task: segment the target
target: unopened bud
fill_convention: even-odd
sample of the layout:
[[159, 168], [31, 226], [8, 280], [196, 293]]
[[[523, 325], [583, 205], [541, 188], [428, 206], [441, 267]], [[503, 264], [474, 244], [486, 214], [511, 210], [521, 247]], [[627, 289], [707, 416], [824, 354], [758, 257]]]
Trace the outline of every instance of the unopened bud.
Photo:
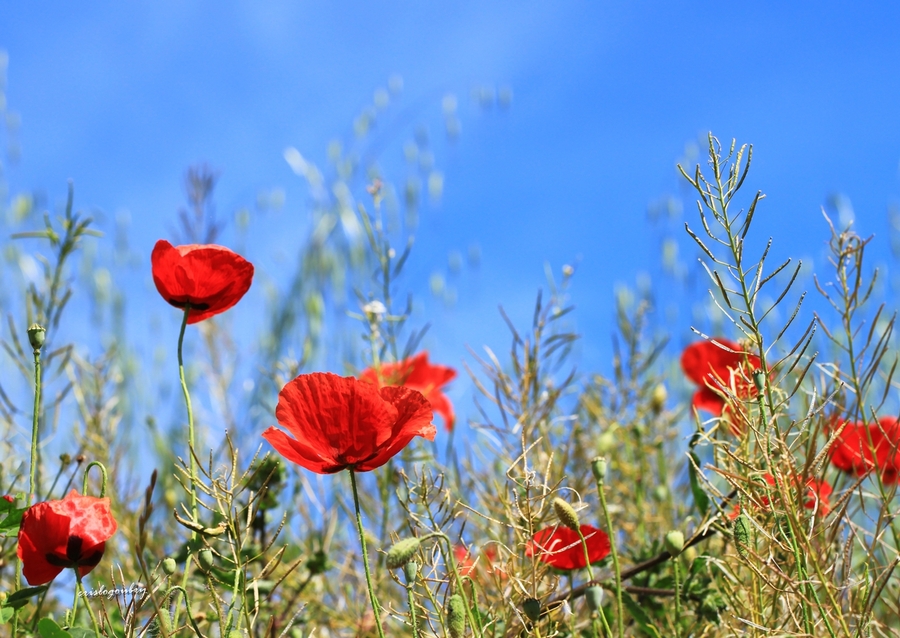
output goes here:
[[461, 595], [457, 593], [450, 596], [447, 605], [447, 624], [449, 635], [453, 638], [462, 638], [465, 633], [466, 616], [465, 611], [465, 604]]
[[176, 572], [177, 568], [177, 564], [174, 558], [168, 557], [163, 560], [162, 564], [162, 568], [165, 574], [171, 576]]
[[526, 598], [522, 604], [522, 609], [526, 617], [532, 622], [536, 622], [540, 619], [541, 611], [541, 605], [540, 601], [534, 598]]
[[405, 566], [409, 562], [418, 550], [421, 544], [420, 538], [415, 537], [410, 537], [397, 542], [387, 551], [386, 564], [389, 569], [394, 569]]
[[204, 549], [199, 552], [198, 557], [198, 561], [201, 568], [205, 571], [209, 571], [213, 567], [214, 563], [214, 557], [212, 551], [209, 549]]
[[684, 536], [682, 532], [678, 530], [673, 530], [668, 532], [665, 538], [664, 544], [667, 551], [671, 557], [677, 556], [684, 550]]
[[553, 507], [561, 523], [570, 529], [576, 532], [580, 530], [580, 524], [578, 516], [573, 507], [562, 498], [556, 497], [553, 501]]
[[595, 457], [591, 463], [591, 469], [596, 481], [601, 484], [605, 481], [608, 465], [606, 459], [603, 457]]
[[158, 624], [163, 628], [166, 634], [171, 634], [173, 630], [173, 622], [171, 614], [168, 608], [160, 608], [159, 613], [157, 617]]
[[603, 595], [603, 588], [597, 585], [593, 585], [587, 589], [585, 593], [588, 606], [592, 612], [600, 612], [602, 607]]
[[27, 332], [30, 344], [35, 351], [39, 351], [44, 344], [45, 340], [46, 332], [44, 327], [36, 323], [28, 328]]
[[657, 413], [661, 412], [665, 404], [667, 397], [667, 391], [665, 385], [659, 383], [652, 391], [650, 399], [650, 405], [653, 412]]

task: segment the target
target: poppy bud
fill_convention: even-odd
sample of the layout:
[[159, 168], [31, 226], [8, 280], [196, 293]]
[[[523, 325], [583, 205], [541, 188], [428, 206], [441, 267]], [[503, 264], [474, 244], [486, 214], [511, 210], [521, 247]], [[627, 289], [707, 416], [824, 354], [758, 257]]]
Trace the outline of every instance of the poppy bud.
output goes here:
[[595, 457], [591, 463], [591, 469], [596, 481], [601, 484], [605, 481], [608, 465], [606, 459], [603, 457]]
[[665, 404], [667, 397], [667, 391], [665, 385], [659, 383], [652, 391], [650, 399], [650, 406], [654, 413], [658, 413], [661, 412]]
[[447, 611], [448, 631], [451, 638], [460, 638], [464, 637], [466, 620], [465, 613], [465, 605], [462, 597], [459, 593], [451, 595], [447, 604]]
[[411, 560], [404, 565], [404, 572], [408, 583], [413, 584], [417, 577], [419, 565], [415, 560]]
[[46, 332], [44, 327], [36, 323], [28, 328], [27, 332], [30, 344], [35, 352], [40, 351], [45, 341]]
[[532, 622], [536, 622], [540, 619], [541, 611], [541, 605], [540, 601], [534, 598], [526, 598], [522, 604], [522, 609], [526, 617]]
[[386, 564], [389, 569], [394, 569], [402, 567], [408, 563], [419, 549], [421, 542], [419, 538], [415, 537], [410, 537], [399, 541], [390, 548], [387, 553]]
[[214, 563], [214, 559], [212, 551], [209, 549], [202, 549], [198, 554], [198, 561], [201, 568], [205, 571], [209, 571], [213, 567]]
[[573, 507], [561, 498], [557, 497], [553, 501], [553, 506], [558, 517], [561, 523], [570, 529], [577, 532], [580, 528], [580, 524], [578, 516]]
[[60, 462], [64, 465], [64, 466], [70, 464], [72, 460], [71, 455], [67, 453], [62, 453], [59, 457]]
[[740, 514], [737, 518], [734, 523], [733, 533], [736, 546], [738, 553], [742, 558], [746, 559], [748, 555], [749, 533], [749, 526], [746, 515]]
[[173, 575], [177, 569], [177, 565], [175, 559], [171, 557], [168, 557], [163, 560], [162, 564], [162, 568], [165, 574], [169, 576]]
[[671, 557], [676, 557], [683, 551], [684, 545], [684, 536], [682, 532], [677, 530], [672, 530], [666, 534], [664, 545], [667, 551]]
[[597, 585], [593, 585], [587, 589], [585, 593], [588, 606], [593, 612], [600, 612], [602, 607], [603, 595], [603, 588]]

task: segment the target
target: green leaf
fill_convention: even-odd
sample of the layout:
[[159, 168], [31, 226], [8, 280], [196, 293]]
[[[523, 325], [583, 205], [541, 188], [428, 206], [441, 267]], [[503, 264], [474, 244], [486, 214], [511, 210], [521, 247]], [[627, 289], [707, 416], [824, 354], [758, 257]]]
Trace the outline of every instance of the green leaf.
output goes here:
[[700, 460], [694, 452], [689, 452], [689, 456], [691, 460], [689, 464], [689, 477], [691, 490], [697, 507], [701, 516], [705, 516], [708, 512], [710, 503], [709, 498], [703, 489], [698, 478], [698, 469], [700, 466]]
[[97, 638], [97, 634], [92, 630], [87, 629], [83, 628], [69, 628], [66, 632], [66, 636], [71, 636], [75, 638]]
[[0, 624], [4, 624], [10, 621], [15, 613], [15, 609], [11, 607], [5, 607], [0, 608]]
[[633, 618], [641, 627], [645, 632], [654, 638], [661, 638], [659, 633], [649, 617], [640, 605], [633, 599], [629, 593], [623, 590], [621, 593], [623, 603]]
[[10, 595], [5, 604], [4, 607], [20, 608], [29, 602], [29, 599], [42, 593], [48, 589], [48, 584], [36, 587], [30, 587], [17, 591]]
[[6, 504], [6, 508], [0, 509], [0, 513], [7, 512], [6, 516], [0, 522], [0, 535], [9, 536], [13, 536], [17, 535], [20, 527], [22, 517], [27, 508], [17, 508], [3, 499], [0, 499], [0, 503]]
[[38, 632], [42, 638], [69, 638], [69, 634], [65, 631], [53, 620], [45, 617], [38, 622]]

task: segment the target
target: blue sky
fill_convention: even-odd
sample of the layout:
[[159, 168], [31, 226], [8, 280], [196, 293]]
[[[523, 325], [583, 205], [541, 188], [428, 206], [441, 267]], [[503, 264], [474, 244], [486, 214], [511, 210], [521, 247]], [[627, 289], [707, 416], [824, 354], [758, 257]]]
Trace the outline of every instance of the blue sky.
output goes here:
[[[509, 341], [495, 307], [501, 303], [522, 323], [527, 322], [536, 290], [545, 284], [544, 264], [579, 263], [570, 298], [578, 308], [575, 327], [585, 336], [577, 356], [583, 369], [608, 368], [614, 287], [658, 268], [661, 231], [648, 225], [647, 206], [670, 194], [683, 203], [684, 217], [668, 225], [676, 233], [684, 218], [696, 226], [695, 208], [674, 167], [707, 132], [755, 144], [754, 169], [747, 189], [766, 192], [755, 230], [761, 240], [774, 235], [776, 256], [793, 254], [822, 269], [828, 232], [819, 210], [837, 193], [851, 201], [860, 235], [876, 234], [871, 250], [881, 262], [889, 258], [888, 207], [899, 201], [900, 129], [898, 125], [900, 41], [896, 36], [899, 10], [885, 3], [851, 6], [841, 3], [487, 2], [155, 2], [29, 3], [0, 0], [0, 47], [8, 52], [6, 108], [21, 115], [21, 160], [6, 172], [12, 193], [41, 190], [52, 203], [64, 199], [66, 179], [74, 178], [77, 205], [109, 217], [129, 211], [132, 247], [146, 256], [143, 290], [150, 296], [149, 253], [156, 238], [168, 236], [184, 198], [181, 183], [186, 167], [203, 160], [221, 172], [216, 199], [221, 218], [254, 204], [259, 192], [285, 191], [283, 210], [256, 221], [276, 229], [252, 235], [246, 255], [269, 273], [278, 273], [277, 245], [305, 232], [309, 191], [283, 159], [288, 146], [322, 166], [330, 139], [349, 136], [353, 120], [394, 73], [404, 78], [398, 109], [412, 108], [410, 123], [384, 135], [383, 165], [388, 176], [403, 180], [402, 148], [419, 123], [429, 127], [445, 185], [442, 201], [425, 209], [406, 283], [425, 301], [418, 320], [434, 324], [425, 343], [438, 359], [459, 366], [467, 346], [505, 349]], [[449, 254], [481, 249], [481, 267], [449, 281], [460, 297], [452, 307], [429, 298], [428, 281], [434, 273], [446, 273]], [[456, 94], [463, 134], [451, 145], [440, 138], [442, 97]], [[511, 89], [510, 108], [480, 108], [471, 97], [474, 88]], [[669, 328], [678, 344], [690, 340], [688, 312]], [[683, 258], [691, 269], [696, 250], [678, 233]], [[458, 383], [455, 399], [468, 401], [467, 384]]]

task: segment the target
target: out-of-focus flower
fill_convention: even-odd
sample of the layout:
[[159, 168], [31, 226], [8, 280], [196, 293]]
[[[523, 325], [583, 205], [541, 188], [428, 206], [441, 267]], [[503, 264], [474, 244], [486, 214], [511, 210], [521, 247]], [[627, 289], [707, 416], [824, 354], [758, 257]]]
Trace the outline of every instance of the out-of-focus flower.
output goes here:
[[313, 373], [297, 376], [282, 389], [276, 409], [276, 419], [292, 436], [273, 426], [263, 432], [263, 437], [286, 459], [317, 473], [332, 474], [348, 468], [354, 471], [368, 471], [381, 466], [398, 453], [417, 435], [432, 441], [436, 433], [432, 420], [431, 406], [421, 393], [406, 387], [379, 387], [352, 377], [342, 377], [329, 373]]
[[[832, 486], [824, 480], [811, 477], [806, 482], [806, 498], [802, 504], [806, 509], [815, 510], [822, 516], [827, 516], [830, 511], [830, 505], [829, 498], [833, 491]], [[760, 494], [757, 499], [760, 505], [765, 508], [768, 508], [770, 501], [768, 495]], [[773, 475], [769, 473], [764, 473], [763, 478], [768, 485], [772, 487], [776, 487], [776, 481]], [[740, 514], [740, 505], [736, 504], [729, 515], [730, 520], [735, 520]]]
[[900, 474], [900, 424], [895, 417], [882, 417], [876, 424], [852, 423], [839, 422], [835, 430], [843, 428], [828, 452], [833, 464], [840, 469], [853, 475], [860, 476], [877, 469], [883, 483], [888, 484], [896, 483]]
[[[758, 356], [744, 352], [740, 344], [721, 338], [714, 338], [715, 344], [711, 341], [703, 341], [692, 344], [685, 349], [681, 357], [681, 366], [688, 378], [700, 388], [693, 394], [692, 403], [697, 410], [704, 410], [721, 417], [726, 407], [726, 401], [721, 394], [721, 387], [729, 389], [738, 399], [747, 399], [757, 396], [757, 391], [752, 379], [752, 372], [760, 367], [761, 363]], [[740, 434], [739, 425], [732, 420], [732, 431], [736, 434]]]
[[181, 309], [190, 306], [187, 323], [193, 324], [225, 311], [235, 305], [250, 288], [254, 271], [253, 265], [242, 257], [227, 248], [213, 244], [173, 246], [165, 240], [159, 240], [154, 247], [151, 257], [153, 279], [159, 293], [170, 304]]
[[[442, 391], [443, 387], [456, 377], [456, 372], [453, 368], [429, 363], [427, 350], [400, 362], [382, 364], [380, 368], [381, 378], [385, 386], [404, 386], [421, 392], [431, 404], [433, 410], [443, 418], [445, 429], [451, 430], [455, 421], [455, 414], [452, 404]], [[360, 379], [378, 384], [379, 376], [372, 367], [360, 374]]]
[[100, 561], [105, 549], [105, 542], [116, 532], [117, 524], [111, 513], [109, 498], [82, 496], [73, 489], [64, 499], [37, 503], [24, 512], [18, 537], [17, 553], [23, 564], [23, 573], [29, 584], [35, 586], [49, 583], [66, 568], [77, 568], [82, 576], [90, 572]]
[[[566, 527], [559, 525], [537, 531], [526, 548], [526, 556], [536, 555], [541, 561], [561, 570], [572, 570], [586, 567], [584, 548], [577, 532]], [[609, 538], [606, 533], [601, 530], [588, 525], [581, 525], [580, 530], [585, 539], [587, 546], [589, 559], [591, 564], [601, 560], [610, 553], [611, 547]]]
[[505, 570], [498, 562], [498, 554], [495, 545], [488, 545], [484, 547], [478, 556], [473, 556], [471, 550], [462, 545], [456, 545], [453, 549], [460, 577], [473, 576], [477, 570], [484, 570], [484, 573], [499, 575], [501, 578], [506, 576]]

